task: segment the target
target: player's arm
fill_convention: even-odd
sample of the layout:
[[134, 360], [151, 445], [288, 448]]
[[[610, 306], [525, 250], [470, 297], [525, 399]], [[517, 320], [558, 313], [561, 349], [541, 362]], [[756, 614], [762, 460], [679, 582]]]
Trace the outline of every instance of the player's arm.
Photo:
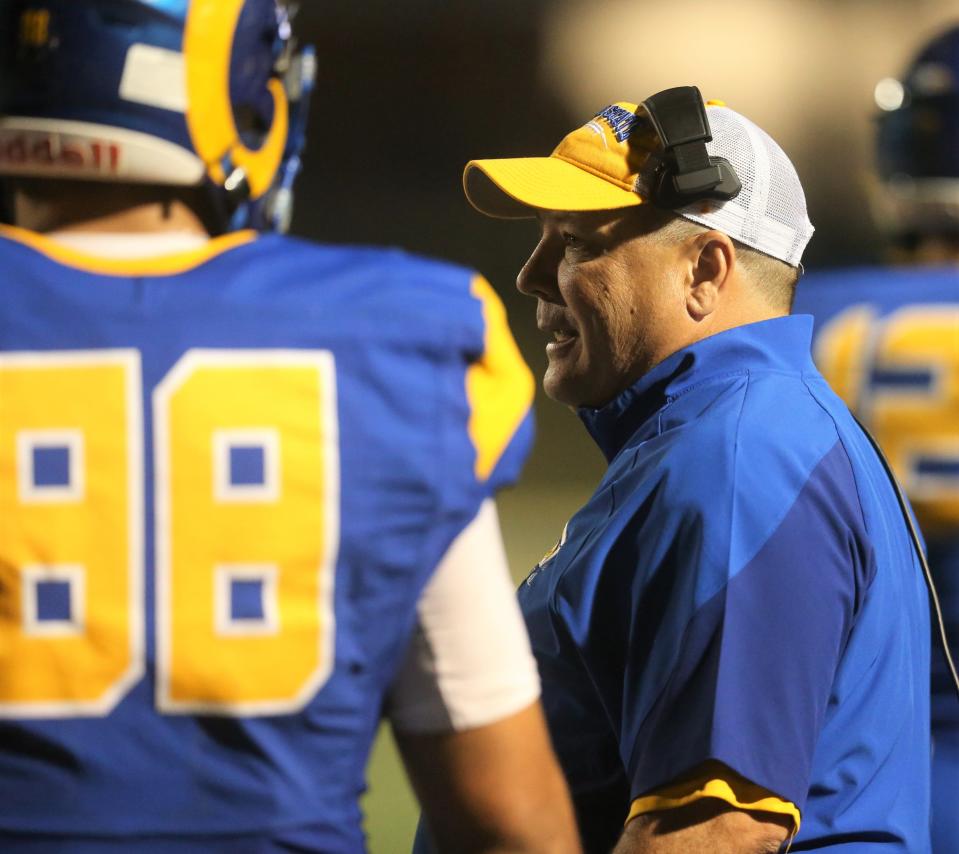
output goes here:
[[554, 854], [580, 851], [572, 808], [566, 786], [551, 747], [539, 702], [502, 720], [470, 730], [433, 734], [395, 733], [415, 790], [423, 806], [430, 834], [438, 852], [512, 852], [540, 852]]
[[508, 572], [493, 502], [488, 500], [475, 519], [455, 541], [422, 596], [418, 606], [419, 623], [402, 670], [391, 692], [387, 707], [400, 750], [424, 812], [430, 834], [439, 852], [575, 852], [580, 851], [570, 797], [551, 746], [538, 700], [540, 682]]

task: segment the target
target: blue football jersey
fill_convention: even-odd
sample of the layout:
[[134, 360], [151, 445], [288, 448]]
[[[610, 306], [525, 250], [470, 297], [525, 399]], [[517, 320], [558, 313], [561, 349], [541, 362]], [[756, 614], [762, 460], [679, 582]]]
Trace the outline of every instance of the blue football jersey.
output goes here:
[[30, 850], [31, 833], [69, 840], [63, 850], [363, 851], [358, 800], [382, 705], [415, 623], [417, 599], [442, 555], [493, 490], [515, 479], [530, 446], [533, 382], [509, 332], [502, 306], [485, 280], [463, 269], [394, 251], [320, 247], [287, 238], [241, 233], [214, 240], [201, 251], [142, 262], [92, 259], [19, 229], [2, 228], [0, 243], [0, 850]]
[[[814, 355], [821, 372], [879, 440], [911, 500], [926, 539], [929, 563], [937, 586], [954, 658], [959, 657], [959, 267], [905, 268], [867, 268], [813, 273], [803, 279], [797, 291], [796, 310], [815, 315]], [[932, 678], [934, 851], [951, 852], [959, 836], [959, 814], [955, 801], [959, 785], [959, 706], [943, 655], [935, 648], [932, 653]]]
[[[628, 815], [678, 806], [698, 797], [719, 797], [735, 805], [802, 819], [793, 850], [928, 852], [928, 609], [921, 571], [891, 484], [864, 435], [816, 370], [810, 357], [811, 319], [788, 317], [736, 328], [699, 341], [667, 358], [604, 408], [579, 412], [610, 464], [590, 501], [571, 518], [557, 548], [536, 567], [519, 592], [543, 682], [543, 702], [557, 753], [569, 779], [588, 852], [610, 851]], [[681, 793], [681, 780], [702, 780]], [[702, 768], [720, 769], [700, 779]]]

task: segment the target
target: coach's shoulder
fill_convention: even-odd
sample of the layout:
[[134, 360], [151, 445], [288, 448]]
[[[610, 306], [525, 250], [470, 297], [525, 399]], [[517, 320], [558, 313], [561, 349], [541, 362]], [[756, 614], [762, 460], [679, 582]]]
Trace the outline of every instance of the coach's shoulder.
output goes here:
[[743, 393], [741, 411], [736, 425], [738, 446], [748, 453], [797, 458], [812, 464], [834, 445], [839, 437], [834, 414], [831, 410], [830, 391], [818, 372], [802, 373], [798, 371], [794, 373], [760, 372], [751, 373]]

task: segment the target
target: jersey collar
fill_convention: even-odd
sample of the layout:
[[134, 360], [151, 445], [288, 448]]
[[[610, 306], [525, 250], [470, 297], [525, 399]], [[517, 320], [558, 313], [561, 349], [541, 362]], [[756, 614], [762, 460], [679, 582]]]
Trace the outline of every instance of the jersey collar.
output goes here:
[[581, 407], [577, 413], [609, 463], [636, 432], [670, 402], [696, 384], [722, 376], [759, 371], [798, 373], [815, 369], [810, 354], [813, 318], [807, 315], [796, 315], [762, 321], [734, 328], [703, 339], [672, 354], [607, 404], [599, 408]]
[[0, 225], [0, 237], [22, 244], [58, 263], [90, 274], [125, 277], [173, 276], [189, 271], [233, 249], [256, 240], [259, 233], [251, 230], [235, 232], [208, 240], [202, 246], [190, 250], [143, 258], [119, 258], [103, 257], [78, 250], [44, 235], [13, 226]]

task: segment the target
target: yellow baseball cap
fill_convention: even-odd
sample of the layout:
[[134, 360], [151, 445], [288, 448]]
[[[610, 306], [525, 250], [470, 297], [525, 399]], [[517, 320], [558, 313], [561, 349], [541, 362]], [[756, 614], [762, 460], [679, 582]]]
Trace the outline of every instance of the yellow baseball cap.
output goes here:
[[482, 213], [499, 218], [527, 218], [534, 215], [536, 209], [580, 211], [615, 209], [643, 204], [644, 198], [636, 189], [659, 140], [651, 124], [646, 131], [638, 126], [642, 120], [636, 103], [618, 102], [606, 108], [584, 125], [566, 136], [548, 157], [536, 157], [472, 160], [466, 166], [463, 179], [465, 192], [471, 204]]
[[[705, 149], [710, 165], [725, 164], [735, 184], [735, 191], [720, 196], [663, 195], [662, 178], [671, 168], [663, 141], [660, 108], [652, 101], [677, 90], [668, 90], [640, 104], [619, 101], [605, 108], [584, 125], [567, 135], [548, 157], [471, 160], [464, 169], [463, 184], [468, 201], [480, 212], [501, 219], [533, 218], [538, 210], [581, 211], [616, 209], [654, 203], [703, 226], [718, 229], [749, 246], [796, 267], [814, 231], [808, 217], [802, 185], [791, 161], [773, 139], [755, 124], [719, 101], [705, 101], [706, 126]], [[690, 124], [679, 123], [676, 145], [704, 137], [690, 131]], [[696, 179], [700, 172], [685, 173]]]

